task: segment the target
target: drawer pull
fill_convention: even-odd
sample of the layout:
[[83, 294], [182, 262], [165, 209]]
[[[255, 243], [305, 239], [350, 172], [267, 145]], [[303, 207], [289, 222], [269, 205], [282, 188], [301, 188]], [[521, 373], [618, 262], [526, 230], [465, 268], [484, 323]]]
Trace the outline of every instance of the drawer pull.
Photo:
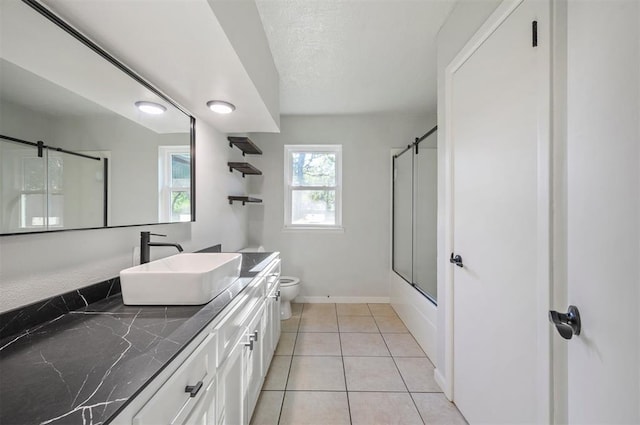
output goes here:
[[197, 393], [199, 392], [203, 385], [203, 382], [199, 380], [195, 386], [186, 386], [185, 388], [185, 392], [190, 393], [190, 397], [196, 397]]
[[249, 347], [249, 350], [252, 351], [253, 351], [254, 345], [254, 341], [251, 337], [249, 341], [250, 342], [244, 344], [245, 347]]
[[258, 339], [259, 334], [258, 330], [255, 330], [253, 334], [249, 335], [249, 339], [255, 341], [259, 340]]

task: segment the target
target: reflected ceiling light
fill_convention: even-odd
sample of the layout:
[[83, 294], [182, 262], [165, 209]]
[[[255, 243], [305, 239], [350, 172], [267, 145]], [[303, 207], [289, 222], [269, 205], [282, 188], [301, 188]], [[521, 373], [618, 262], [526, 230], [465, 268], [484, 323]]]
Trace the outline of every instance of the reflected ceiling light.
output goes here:
[[160, 104], [152, 102], [146, 101], [139, 101], [134, 104], [139, 110], [148, 114], [157, 115], [162, 114], [166, 111], [166, 107]]
[[213, 100], [208, 102], [207, 101], [207, 106], [214, 112], [221, 114], [228, 114], [234, 111], [236, 108], [234, 105], [228, 102], [219, 100]]

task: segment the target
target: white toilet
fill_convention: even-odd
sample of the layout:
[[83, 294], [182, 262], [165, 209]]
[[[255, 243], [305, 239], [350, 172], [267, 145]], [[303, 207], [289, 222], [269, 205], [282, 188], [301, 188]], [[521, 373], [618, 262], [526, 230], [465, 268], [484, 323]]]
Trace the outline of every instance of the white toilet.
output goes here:
[[[287, 276], [280, 276], [280, 283], [281, 307], [281, 320], [287, 320], [292, 316], [291, 307], [291, 301], [294, 300], [300, 291], [300, 279], [295, 277]], [[240, 250], [237, 252], [264, 252], [265, 250], [263, 246], [251, 246]]]
[[289, 319], [292, 315], [291, 308], [291, 301], [299, 294], [300, 290], [300, 279], [295, 277], [287, 276], [281, 276], [280, 279], [281, 310], [281, 320], [285, 320]]

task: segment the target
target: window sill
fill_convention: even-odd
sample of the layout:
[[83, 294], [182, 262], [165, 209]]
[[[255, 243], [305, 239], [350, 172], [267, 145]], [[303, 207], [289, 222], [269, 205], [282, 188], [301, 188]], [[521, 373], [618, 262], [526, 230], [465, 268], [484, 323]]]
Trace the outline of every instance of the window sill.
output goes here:
[[317, 226], [283, 226], [282, 231], [287, 233], [290, 232], [300, 232], [323, 233], [344, 233], [345, 231], [344, 227], [340, 226], [321, 226], [323, 227]]

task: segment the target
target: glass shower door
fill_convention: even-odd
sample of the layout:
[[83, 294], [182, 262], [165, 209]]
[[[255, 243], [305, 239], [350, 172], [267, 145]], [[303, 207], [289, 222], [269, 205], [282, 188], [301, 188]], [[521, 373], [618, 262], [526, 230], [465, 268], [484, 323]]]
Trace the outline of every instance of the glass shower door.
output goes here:
[[413, 200], [412, 181], [413, 167], [412, 163], [413, 159], [410, 151], [394, 157], [393, 162], [394, 167], [393, 196], [393, 270], [411, 284], [413, 281], [412, 251], [413, 239], [412, 227], [413, 217]]

